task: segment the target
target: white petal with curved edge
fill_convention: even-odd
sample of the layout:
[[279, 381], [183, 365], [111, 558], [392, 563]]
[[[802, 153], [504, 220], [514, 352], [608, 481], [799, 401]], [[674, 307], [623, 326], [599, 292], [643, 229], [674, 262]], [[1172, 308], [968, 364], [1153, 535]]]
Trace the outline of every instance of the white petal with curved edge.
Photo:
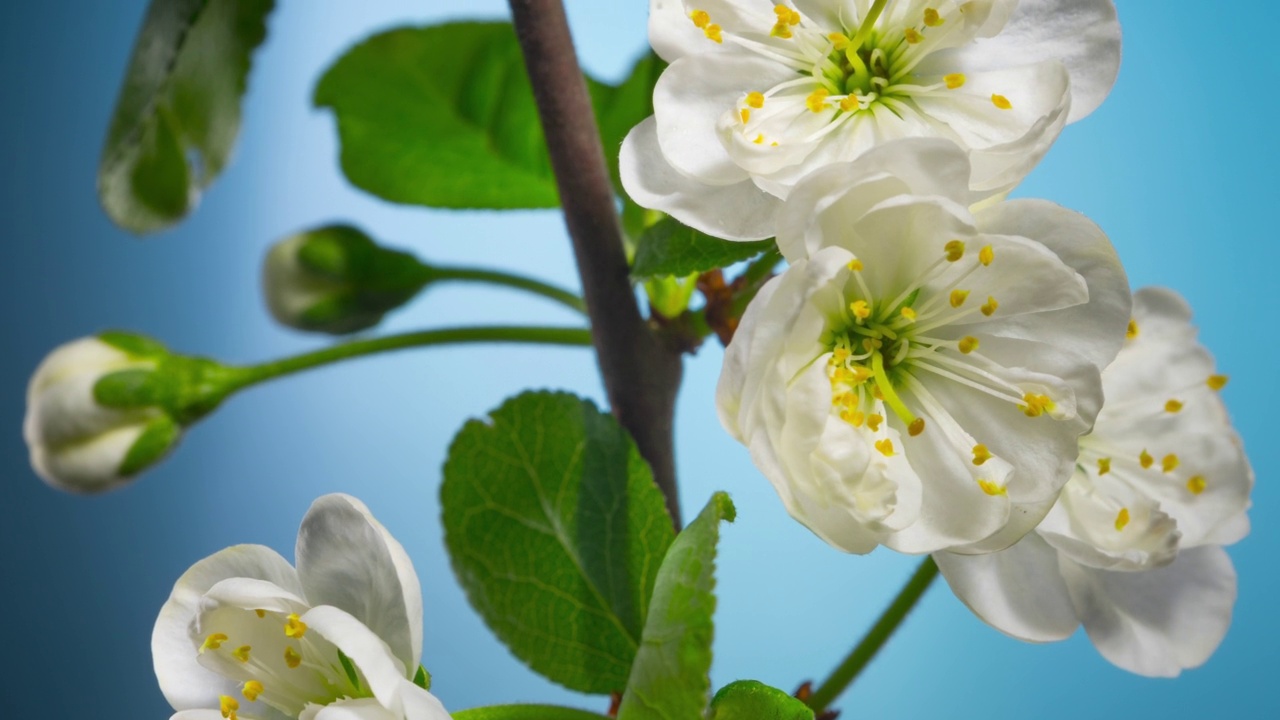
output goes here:
[[200, 666], [197, 660], [197, 649], [191, 642], [189, 628], [198, 614], [202, 597], [213, 586], [228, 578], [251, 578], [268, 581], [289, 592], [301, 595], [302, 590], [293, 567], [275, 551], [260, 545], [239, 545], [225, 549], [198, 562], [179, 578], [169, 598], [161, 609], [152, 633], [152, 651], [154, 668], [162, 692], [173, 708], [181, 710], [217, 707], [219, 695], [237, 693], [236, 684]]
[[51, 447], [41, 444], [31, 444], [30, 449], [30, 462], [37, 475], [51, 486], [65, 491], [79, 493], [96, 493], [115, 489], [133, 478], [121, 475], [120, 468], [129, 451], [145, 429], [144, 425], [129, 425], [105, 432], [90, 440], [63, 447]]
[[1219, 547], [1203, 547], [1183, 551], [1171, 565], [1145, 572], [1113, 572], [1089, 569], [1063, 558], [1061, 568], [1074, 604], [1088, 634], [1100, 653], [1115, 665], [1138, 674], [1156, 677], [1172, 677], [1204, 663], [1221, 643], [1229, 626], [1237, 592], [1236, 573], [1226, 552]]
[[449, 720], [450, 716], [440, 701], [434, 695], [411, 682], [407, 680], [401, 683], [401, 701], [403, 705], [405, 720]]
[[693, 24], [684, 6], [683, 0], [650, 0], [650, 11], [648, 23], [648, 36], [650, 44], [657, 55], [665, 61], [671, 63], [689, 53], [702, 50], [704, 44], [711, 44], [700, 29]]
[[365, 679], [370, 690], [381, 704], [394, 712], [402, 712], [399, 693], [400, 684], [406, 677], [406, 668], [382, 639], [357, 619], [343, 610], [330, 606], [319, 606], [311, 609], [300, 618], [309, 628], [330, 642], [349, 658]]
[[1033, 533], [1007, 549], [989, 554], [965, 555], [942, 552], [933, 556], [946, 580], [958, 598], [986, 623], [1012, 637], [1031, 642], [1048, 642], [1068, 638], [1080, 624], [1069, 596], [1067, 587], [1059, 572], [1057, 552]]
[[319, 498], [312, 504], [299, 529], [296, 553], [299, 578], [311, 605], [331, 605], [349, 613], [381, 638], [407, 668], [416, 668], [421, 654], [423, 605], [419, 580], [406, 552], [359, 500], [345, 494], [331, 494]]
[[640, 205], [668, 213], [684, 224], [711, 235], [730, 240], [758, 240], [774, 235], [775, 214], [782, 201], [760, 190], [749, 179], [732, 185], [712, 186], [686, 177], [669, 164], [658, 145], [656, 120], [651, 116], [631, 130], [624, 140], [620, 155], [620, 175], [626, 192]]
[[[1053, 61], [1008, 69], [966, 73], [966, 82], [957, 89], [941, 89], [914, 97], [917, 107], [928, 116], [946, 125], [970, 148], [978, 151], [1017, 143], [1026, 144], [1035, 133], [1054, 132], [1051, 128], [1041, 126], [1040, 120], [1054, 113], [1069, 92], [1069, 83], [1064, 69]], [[921, 85], [944, 84], [943, 75], [921, 77]], [[1004, 97], [1009, 103], [1007, 108], [997, 107], [994, 96]], [[946, 68], [946, 74], [955, 73], [954, 69]]]
[[403, 720], [403, 715], [394, 713], [383, 706], [378, 700], [371, 698], [362, 698], [358, 699], [342, 699], [324, 706], [311, 705], [300, 714], [298, 720]]

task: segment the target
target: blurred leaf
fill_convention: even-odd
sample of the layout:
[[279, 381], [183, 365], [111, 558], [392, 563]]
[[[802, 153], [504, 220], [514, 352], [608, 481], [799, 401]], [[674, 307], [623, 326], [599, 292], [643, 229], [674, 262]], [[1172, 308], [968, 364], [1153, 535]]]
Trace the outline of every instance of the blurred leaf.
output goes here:
[[801, 701], [785, 692], [756, 681], [744, 680], [729, 684], [716, 693], [711, 706], [710, 720], [813, 720], [815, 713]]
[[529, 392], [507, 401], [486, 419], [467, 422], [450, 447], [441, 493], [446, 544], [456, 573], [473, 606], [512, 652], [546, 678], [580, 692], [604, 694], [624, 689], [638, 647], [659, 565], [674, 535], [661, 493], [629, 436], [610, 415], [599, 412], [591, 403], [565, 393]]
[[683, 225], [673, 218], [668, 217], [648, 228], [640, 237], [632, 270], [633, 277], [640, 279], [664, 276], [681, 277], [696, 273], [706, 272], [752, 258], [774, 247], [776, 242], [772, 239], [746, 242], [722, 240]]
[[202, 191], [220, 174], [228, 160], [240, 126], [240, 100], [245, 91], [251, 53], [266, 38], [266, 18], [274, 6], [273, 0], [153, 0], [135, 46], [108, 132], [98, 173], [98, 192], [105, 211], [116, 224], [135, 233], [150, 233], [176, 223], [196, 206]]
[[659, 570], [641, 643], [618, 714], [618, 720], [679, 720], [703, 717], [710, 695], [709, 672], [712, 660], [713, 616], [716, 603], [714, 573], [720, 521], [734, 521], [736, 511], [727, 494], [717, 492], [694, 521], [676, 537]]

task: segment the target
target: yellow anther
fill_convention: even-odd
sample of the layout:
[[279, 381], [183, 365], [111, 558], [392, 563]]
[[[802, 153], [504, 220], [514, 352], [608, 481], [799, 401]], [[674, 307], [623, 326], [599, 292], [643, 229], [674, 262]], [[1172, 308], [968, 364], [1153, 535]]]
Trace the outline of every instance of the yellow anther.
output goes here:
[[1007, 495], [1007, 489], [1003, 486], [998, 485], [992, 481], [984, 479], [979, 479], [977, 482], [980, 488], [989, 496], [998, 496]]
[[850, 304], [849, 309], [856, 319], [860, 323], [866, 319], [871, 315], [871, 309], [866, 300], [858, 300]]
[[1216, 374], [1211, 376], [1206, 380], [1206, 384], [1213, 390], [1218, 391], [1222, 389], [1227, 385], [1229, 378], [1227, 375]]
[[1165, 403], [1164, 408], [1167, 413], [1178, 413], [1184, 407], [1184, 403], [1176, 399], [1170, 399]]
[[742, 108], [739, 113], [741, 121], [744, 125], [749, 122], [751, 113], [749, 108]]
[[970, 336], [966, 336], [959, 341], [958, 346], [959, 351], [964, 354], [968, 354], [979, 348], [979, 341], [976, 337]]
[[710, 16], [706, 11], [700, 10], [695, 10], [689, 15], [694, 25], [700, 29], [706, 29], [710, 23]]
[[958, 240], [951, 240], [944, 245], [944, 251], [946, 258], [949, 262], [957, 262], [964, 256], [965, 250], [965, 242]]
[[749, 107], [757, 109], [762, 108], [765, 101], [765, 97], [762, 93], [755, 91], [747, 93], [746, 102]]
[[971, 291], [965, 290], [957, 289], [950, 292], [949, 302], [952, 308], [960, 308], [965, 302]]
[[892, 440], [888, 438], [884, 438], [875, 442], [874, 446], [883, 456], [890, 457], [894, 455], [894, 448]]
[[1130, 523], [1130, 511], [1126, 508], [1121, 508], [1116, 517], [1114, 524], [1116, 530], [1121, 531]]
[[884, 395], [882, 389], [879, 385], [873, 386], [871, 391], [873, 397], [877, 400], [884, 401]]
[[265, 688], [261, 682], [254, 680], [250, 680], [244, 683], [242, 690], [243, 695], [249, 702], [255, 702], [258, 696], [261, 695]]
[[842, 111], [851, 112], [860, 109], [861, 103], [855, 95], [849, 94], [839, 101], [839, 106]]
[[793, 36], [790, 26], [786, 21], [778, 21], [772, 28], [769, 35], [782, 39], [791, 39]]
[[873, 372], [869, 369], [861, 365], [853, 367], [852, 372], [852, 380], [851, 384], [862, 384], [872, 376]]
[[239, 703], [235, 698], [225, 695], [220, 695], [220, 710], [222, 717], [231, 720], [235, 720], [237, 711], [239, 708]]
[[948, 89], [958, 89], [964, 85], [967, 79], [964, 73], [953, 73], [944, 76], [944, 81]]
[[989, 295], [987, 302], [980, 308], [983, 315], [989, 317], [995, 313], [999, 306], [999, 304], [995, 298]]
[[942, 25], [945, 21], [936, 9], [928, 8], [924, 12], [924, 24], [929, 27], [937, 27]]
[[833, 43], [833, 50], [838, 51], [843, 51], [848, 47], [850, 40], [844, 33], [834, 32], [828, 35], [829, 40]]
[[1107, 457], [1097, 459], [1098, 471], [1099, 476], [1105, 475], [1111, 471], [1111, 458]]
[[840, 414], [840, 418], [844, 421], [856, 427], [860, 427], [864, 424], [866, 417], [864, 413], [859, 411], [849, 409], [845, 409]]
[[1144, 449], [1139, 456], [1139, 463], [1143, 469], [1148, 469], [1154, 464], [1154, 458]]
[[723, 42], [721, 31], [721, 27], [717, 24], [709, 24], [704, 29], [704, 35], [710, 40], [719, 44]]
[[302, 656], [293, 647], [286, 647], [283, 656], [287, 667], [291, 669], [296, 669], [302, 663]]
[[305, 634], [307, 630], [307, 625], [301, 621], [298, 614], [292, 613], [287, 618], [284, 627], [284, 632], [287, 637], [297, 639], [302, 638]]
[[900, 313], [903, 318], [910, 322], [914, 322], [917, 318], [917, 314], [914, 309], [908, 306], [901, 307]]
[[908, 429], [909, 435], [913, 437], [920, 435], [925, 429], [925, 419], [918, 417], [909, 424]]
[[832, 383], [854, 384], [854, 373], [850, 369], [843, 367], [839, 367], [834, 371], [832, 378]]
[[872, 414], [866, 417], [866, 423], [869, 429], [874, 432], [878, 432], [880, 426], [884, 419], [880, 414]]
[[1012, 103], [1004, 96], [997, 94], [991, 94], [991, 103], [997, 108], [1003, 110], [1012, 110]]
[[1200, 475], [1195, 475], [1188, 479], [1186, 486], [1189, 492], [1190, 492], [1194, 495], [1199, 495], [1205, 491], [1207, 483], [1204, 477]]
[[1180, 464], [1180, 460], [1177, 455], [1172, 453], [1163, 457], [1161, 461], [1161, 468], [1164, 473], [1169, 473], [1174, 471]]
[[839, 365], [844, 363], [850, 356], [850, 352], [848, 348], [842, 347], [838, 347], [833, 350], [830, 363], [834, 365]]
[[817, 113], [822, 112], [826, 107], [826, 100], [830, 93], [827, 89], [821, 87], [814, 90], [806, 99], [806, 105], [812, 112]]
[[205, 650], [218, 650], [222, 644], [228, 640], [228, 636], [223, 633], [214, 633], [207, 636], [201, 647], [201, 653]]
[[864, 266], [861, 260], [856, 258], [851, 260], [847, 263], [847, 267], [849, 271], [855, 272], [859, 272], [863, 270]]
[[796, 11], [792, 10], [788, 16], [787, 21], [792, 25], [798, 25], [802, 19], [800, 13]]
[[977, 444], [972, 448], [973, 458], [972, 462], [976, 466], [980, 466], [993, 457], [993, 455], [985, 445], [981, 444]]
[[257, 609], [254, 611], [258, 618], [265, 618], [266, 612], [265, 610], [261, 609]]
[[904, 34], [906, 41], [910, 44], [919, 44], [924, 38], [922, 34], [913, 28], [907, 28]]
[[1022, 411], [1029, 417], [1038, 417], [1042, 415], [1046, 412], [1051, 412], [1056, 406], [1048, 395], [1028, 393], [1023, 396], [1024, 404], [1019, 406]]
[[883, 342], [880, 339], [867, 337], [861, 341], [861, 345], [864, 350], [868, 352], [872, 352], [879, 349], [883, 346]]
[[779, 19], [784, 21], [788, 19], [792, 10], [784, 4], [777, 4], [774, 9], [775, 13]]
[[987, 245], [980, 250], [979, 259], [983, 266], [990, 266], [994, 259], [994, 250], [991, 245]]
[[1128, 323], [1126, 331], [1126, 339], [1132, 340], [1139, 335], [1139, 327], [1135, 319], [1131, 318]]
[[759, 133], [753, 141], [754, 144], [763, 144], [764, 140], [764, 135]]
[[833, 405], [838, 406], [842, 406], [845, 408], [851, 408], [857, 405], [857, 396], [851, 392], [846, 392], [838, 394], [833, 394]]
[[234, 650], [232, 654], [234, 658], [242, 663], [246, 663], [249, 661], [250, 657], [251, 646], [247, 645], [243, 645]]

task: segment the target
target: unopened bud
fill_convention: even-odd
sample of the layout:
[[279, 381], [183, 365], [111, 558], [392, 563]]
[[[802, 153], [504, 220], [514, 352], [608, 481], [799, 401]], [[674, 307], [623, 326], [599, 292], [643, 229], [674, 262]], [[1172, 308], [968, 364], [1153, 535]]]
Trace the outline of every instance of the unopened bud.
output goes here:
[[269, 251], [265, 261], [263, 275], [264, 291], [271, 314], [281, 324], [301, 330], [340, 334], [351, 333], [377, 325], [386, 313], [408, 302], [429, 280], [430, 269], [408, 254], [382, 248], [360, 230], [345, 225], [333, 225], [307, 231], [282, 240]]

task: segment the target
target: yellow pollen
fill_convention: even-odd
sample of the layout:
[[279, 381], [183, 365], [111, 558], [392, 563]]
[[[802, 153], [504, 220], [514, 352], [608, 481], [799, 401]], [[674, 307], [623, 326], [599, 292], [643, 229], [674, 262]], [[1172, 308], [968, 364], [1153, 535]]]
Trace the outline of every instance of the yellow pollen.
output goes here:
[[1098, 475], [1100, 476], [1105, 475], [1111, 471], [1111, 458], [1105, 457], [1103, 458], [1099, 458], [1097, 462], [1098, 468]]
[[859, 411], [847, 409], [840, 413], [840, 418], [844, 421], [856, 427], [860, 427], [864, 424], [866, 417], [864, 413]]
[[302, 663], [302, 657], [293, 647], [286, 647], [283, 656], [287, 667], [291, 669], [296, 669]]
[[973, 464], [979, 467], [994, 456], [984, 444], [977, 444], [972, 448], [973, 458]]
[[977, 482], [980, 488], [989, 496], [998, 496], [1007, 495], [1007, 488], [999, 485], [989, 480], [983, 479], [979, 479]]
[[962, 73], [954, 73], [944, 76], [944, 81], [948, 89], [957, 89], [963, 86], [966, 81], [966, 76]]
[[781, 20], [772, 27], [769, 35], [782, 39], [791, 39], [793, 36], [790, 26], [785, 20]]
[[959, 341], [958, 346], [959, 351], [964, 354], [968, 354], [979, 348], [979, 341], [976, 337], [970, 336], [966, 336]]
[[753, 141], [754, 144], [763, 144], [764, 140], [764, 135], [759, 133]]
[[1130, 523], [1130, 511], [1126, 508], [1121, 508], [1116, 517], [1114, 525], [1117, 531], [1122, 531]]
[[288, 616], [284, 628], [285, 635], [290, 638], [298, 639], [304, 636], [308, 626], [300, 620], [298, 614], [294, 613]]
[[871, 352], [879, 349], [883, 346], [883, 342], [877, 338], [872, 338], [868, 337], [863, 339], [861, 343], [864, 350]]
[[1140, 453], [1139, 460], [1140, 465], [1144, 469], [1148, 469], [1154, 464], [1154, 458], [1145, 449]]
[[799, 12], [793, 10], [791, 11], [787, 20], [791, 25], [798, 25], [802, 20], [801, 16]]
[[1198, 495], [1204, 492], [1207, 484], [1205, 478], [1200, 475], [1195, 475], [1188, 479], [1186, 486], [1189, 492], [1190, 492], [1194, 495]]
[[201, 648], [201, 653], [205, 650], [214, 650], [219, 649], [222, 644], [228, 640], [228, 636], [223, 633], [214, 633], [207, 636]]
[[748, 93], [746, 97], [746, 104], [752, 108], [758, 109], [762, 108], [765, 100], [764, 94], [756, 91]]
[[1164, 473], [1169, 473], [1175, 470], [1180, 465], [1180, 461], [1176, 454], [1168, 454], [1161, 459], [1161, 468]]
[[872, 387], [872, 394], [875, 399], [883, 401], [884, 397], [881, 387], [878, 384]]
[[1206, 384], [1213, 390], [1218, 391], [1222, 389], [1227, 385], [1229, 378], [1227, 375], [1216, 374], [1211, 376], [1206, 380]]
[[704, 29], [704, 35], [710, 40], [721, 45], [723, 41], [721, 33], [721, 27], [717, 24], [709, 24]]
[[841, 394], [833, 396], [833, 405], [840, 406], [847, 408], [853, 408], [857, 403], [857, 399], [855, 394], [851, 392], [845, 392]]
[[244, 685], [242, 689], [242, 693], [247, 700], [251, 702], [255, 702], [257, 698], [265, 689], [261, 682], [254, 680], [248, 680]]
[[1185, 406], [1182, 402], [1176, 399], [1170, 399], [1165, 403], [1164, 408], [1167, 413], [1177, 413]]
[[225, 695], [220, 695], [220, 710], [222, 717], [231, 720], [236, 720], [236, 712], [239, 708], [239, 703], [235, 698]]
[[949, 299], [951, 307], [958, 308], [962, 306], [965, 302], [971, 291], [965, 290], [957, 289], [951, 291]]
[[995, 298], [989, 295], [987, 302], [980, 308], [983, 315], [989, 317], [995, 313], [999, 306], [999, 304]]
[[706, 11], [700, 10], [695, 10], [689, 15], [694, 25], [700, 29], [706, 29], [710, 23], [710, 16]]
[[853, 378], [852, 380], [852, 384], [859, 384], [863, 383], [873, 375], [873, 372], [869, 369], [863, 366], [856, 366], [852, 371]]
[[833, 43], [833, 50], [840, 51], [844, 50], [849, 45], [850, 39], [842, 33], [834, 32], [828, 35], [829, 40]]
[[894, 455], [894, 448], [892, 440], [888, 438], [885, 438], [875, 442], [874, 446], [881, 454], [887, 457], [890, 457]]
[[833, 350], [831, 361], [832, 364], [841, 364], [849, 358], [850, 354], [850, 349], [843, 347], [838, 347]]
[[913, 308], [905, 306], [901, 309], [900, 313], [903, 318], [909, 321], [914, 322], [916, 319], [917, 315]]
[[994, 259], [994, 249], [990, 244], [982, 248], [979, 254], [979, 260], [983, 266], [990, 266]]
[[942, 25], [945, 21], [940, 15], [936, 9], [929, 8], [924, 11], [924, 24], [929, 27], [937, 27]]
[[751, 113], [749, 108], [744, 108], [740, 110], [740, 115], [741, 121], [744, 125], [749, 122]]
[[860, 324], [871, 315], [871, 311], [869, 304], [864, 300], [857, 300], [849, 305], [850, 310]]
[[925, 419], [918, 417], [909, 424], [908, 429], [909, 435], [913, 437], [920, 435], [925, 429]]
[[825, 102], [830, 93], [827, 89], [819, 87], [812, 92], [806, 99], [806, 105], [812, 112], [817, 113], [822, 112], [826, 107]]
[[912, 28], [908, 28], [904, 33], [906, 41], [910, 44], [918, 44], [924, 39], [921, 33]]
[[996, 108], [1003, 110], [1012, 110], [1012, 105], [1006, 97], [998, 94], [992, 94], [991, 101]]
[[838, 383], [853, 384], [854, 380], [854, 373], [847, 368], [839, 367], [834, 371], [832, 378], [833, 383]]
[[854, 272], [858, 272], [864, 270], [864, 266], [861, 260], [855, 258], [848, 262], [847, 267], [850, 271]]
[[1139, 327], [1135, 319], [1131, 318], [1128, 323], [1126, 331], [1126, 339], [1132, 340], [1139, 335]]
[[1020, 408], [1029, 417], [1038, 417], [1042, 415], [1047, 411], [1052, 411], [1054, 407], [1053, 401], [1046, 395], [1041, 394], [1025, 393], [1023, 399], [1025, 404], [1021, 405]]
[[946, 258], [949, 262], [957, 262], [964, 256], [965, 250], [965, 243], [959, 240], [951, 240], [944, 245], [944, 251]]
[[856, 96], [852, 94], [845, 96], [840, 102], [839, 106], [842, 111], [851, 112], [860, 108], [860, 102]]
[[258, 609], [254, 611], [258, 618], [265, 618], [266, 612], [266, 611], [262, 609]]
[[784, 4], [777, 4], [774, 9], [775, 13], [779, 19], [784, 21], [788, 19], [792, 10]]
[[232, 653], [233, 657], [242, 663], [248, 663], [250, 656], [251, 646], [247, 645], [244, 645], [239, 647]]
[[866, 417], [866, 425], [874, 432], [878, 432], [880, 424], [884, 421], [884, 417], [878, 414], [872, 414]]

